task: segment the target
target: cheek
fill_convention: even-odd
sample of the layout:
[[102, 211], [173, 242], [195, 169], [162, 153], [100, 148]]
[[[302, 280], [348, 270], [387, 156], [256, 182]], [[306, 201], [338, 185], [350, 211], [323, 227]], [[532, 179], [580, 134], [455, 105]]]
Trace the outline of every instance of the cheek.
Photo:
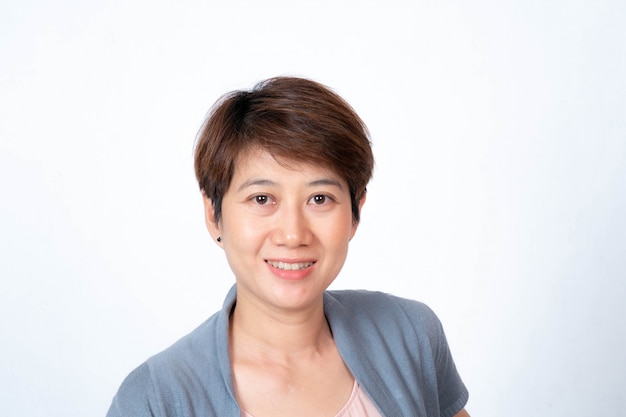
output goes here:
[[238, 221], [231, 222], [229, 229], [229, 234], [234, 235], [236, 238], [241, 240], [254, 238], [256, 236], [260, 234], [260, 228], [258, 223], [246, 222], [243, 218]]
[[252, 227], [244, 223], [236, 222], [228, 226], [223, 229], [223, 245], [225, 254], [228, 262], [236, 277], [247, 276], [252, 268], [256, 268], [257, 260], [263, 244], [264, 239], [260, 235], [258, 227]]
[[222, 229], [225, 248], [238, 253], [242, 253], [254, 250], [258, 250], [267, 235], [267, 227], [264, 223], [257, 220], [253, 220], [249, 219], [245, 216], [233, 216], [228, 218], [224, 218]]
[[243, 210], [237, 210], [238, 207], [230, 208], [227, 212], [223, 211], [222, 222], [223, 232], [228, 235], [243, 236], [254, 234], [259, 222]]
[[353, 235], [354, 229], [351, 217], [347, 221], [343, 218], [329, 224], [327, 223], [322, 226], [322, 234], [321, 238], [327, 243], [333, 242], [336, 247], [342, 247], [348, 244]]

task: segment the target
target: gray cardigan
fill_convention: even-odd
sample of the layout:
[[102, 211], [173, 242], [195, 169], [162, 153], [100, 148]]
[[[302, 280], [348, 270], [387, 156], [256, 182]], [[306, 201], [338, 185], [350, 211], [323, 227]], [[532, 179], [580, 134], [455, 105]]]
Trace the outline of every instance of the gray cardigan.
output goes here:
[[[422, 303], [377, 292], [361, 291], [329, 291], [324, 294], [324, 310], [339, 351], [345, 363], [359, 383], [385, 417], [452, 417], [464, 407], [468, 398], [468, 393], [458, 374], [449, 350], [441, 324], [433, 312]], [[232, 287], [227, 296], [222, 309], [189, 334], [164, 351], [152, 357], [136, 369], [124, 380], [109, 409], [107, 417], [240, 417], [241, 413], [234, 394], [228, 347], [228, 318], [236, 298], [236, 286]]]

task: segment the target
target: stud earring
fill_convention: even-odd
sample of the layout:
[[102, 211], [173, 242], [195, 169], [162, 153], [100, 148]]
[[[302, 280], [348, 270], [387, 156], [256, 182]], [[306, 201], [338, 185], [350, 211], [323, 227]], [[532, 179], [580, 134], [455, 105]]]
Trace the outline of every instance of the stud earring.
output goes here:
[[216, 239], [218, 243], [221, 243], [222, 239], [221, 240], [221, 236], [220, 236]]

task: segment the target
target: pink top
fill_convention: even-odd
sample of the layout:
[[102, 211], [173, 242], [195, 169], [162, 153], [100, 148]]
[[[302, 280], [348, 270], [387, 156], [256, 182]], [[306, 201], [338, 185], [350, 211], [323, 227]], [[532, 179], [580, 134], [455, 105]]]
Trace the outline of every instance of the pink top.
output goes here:
[[[383, 417], [378, 410], [361, 387], [355, 379], [355, 381], [351, 394], [347, 402], [341, 410], [337, 413], [335, 417]], [[242, 411], [241, 417], [254, 417], [252, 414]]]

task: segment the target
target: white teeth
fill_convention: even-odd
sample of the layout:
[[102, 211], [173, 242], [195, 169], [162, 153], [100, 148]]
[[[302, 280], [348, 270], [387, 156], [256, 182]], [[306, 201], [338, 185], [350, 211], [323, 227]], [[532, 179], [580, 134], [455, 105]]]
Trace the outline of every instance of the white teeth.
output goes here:
[[292, 270], [292, 271], [305, 269], [309, 267], [314, 263], [312, 262], [289, 263], [272, 261], [267, 261], [270, 265], [278, 269], [290, 271], [288, 270]]

